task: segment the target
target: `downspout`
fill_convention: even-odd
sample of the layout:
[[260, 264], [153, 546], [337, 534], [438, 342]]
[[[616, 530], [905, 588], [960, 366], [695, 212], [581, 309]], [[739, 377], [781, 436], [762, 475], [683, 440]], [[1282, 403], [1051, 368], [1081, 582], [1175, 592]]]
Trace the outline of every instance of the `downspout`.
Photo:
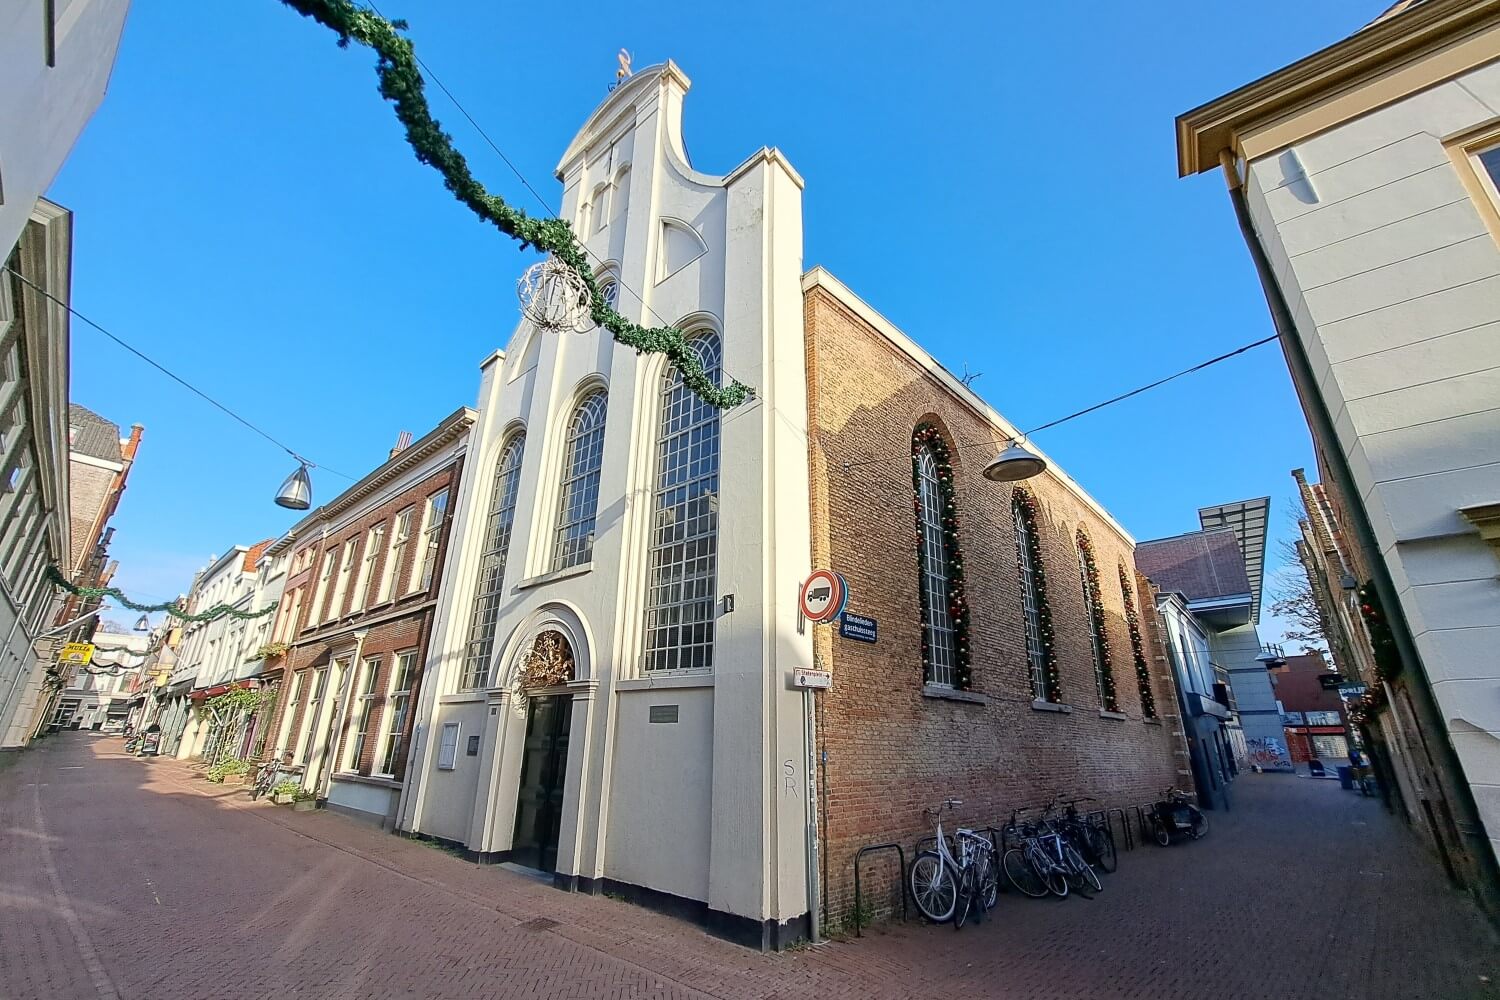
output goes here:
[[[1419, 729], [1427, 731], [1423, 741], [1439, 770], [1453, 776], [1451, 796], [1439, 777], [1438, 793], [1451, 802], [1455, 823], [1462, 845], [1477, 867], [1477, 882], [1466, 887], [1491, 919], [1500, 921], [1500, 870], [1473, 797], [1472, 791], [1432, 693], [1426, 667], [1417, 651], [1414, 637], [1363, 503], [1349, 503], [1346, 513], [1357, 543], [1366, 554], [1373, 583], [1383, 605], [1401, 660], [1420, 675], [1405, 687], [1418, 717]], [[1332, 445], [1324, 452], [1331, 475], [1344, 495], [1356, 499], [1360, 495], [1327, 407], [1285, 297], [1252, 221], [1235, 154], [1226, 148], [1218, 154], [1239, 226], [1255, 267], [1294, 384], [1315, 437]], [[1434, 828], [1434, 841], [1446, 864], [1451, 866], [1441, 831]]]

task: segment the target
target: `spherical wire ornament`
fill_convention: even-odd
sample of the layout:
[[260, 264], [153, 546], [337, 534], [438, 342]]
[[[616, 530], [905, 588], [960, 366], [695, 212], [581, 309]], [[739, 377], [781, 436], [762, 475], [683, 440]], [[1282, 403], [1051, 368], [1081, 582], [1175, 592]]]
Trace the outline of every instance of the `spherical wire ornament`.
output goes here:
[[518, 283], [517, 292], [523, 315], [540, 329], [558, 333], [565, 332], [583, 333], [592, 327], [589, 291], [581, 276], [566, 264], [550, 255], [546, 260], [534, 264], [524, 272]]

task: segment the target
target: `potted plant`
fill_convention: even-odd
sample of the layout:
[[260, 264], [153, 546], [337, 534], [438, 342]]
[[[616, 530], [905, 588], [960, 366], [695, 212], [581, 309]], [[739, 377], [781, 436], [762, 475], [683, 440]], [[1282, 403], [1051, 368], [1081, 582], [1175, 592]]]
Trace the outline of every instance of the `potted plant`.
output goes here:
[[279, 805], [291, 804], [299, 791], [299, 787], [295, 781], [283, 780], [274, 785], [271, 790], [273, 802]]
[[316, 795], [314, 792], [306, 790], [298, 790], [293, 794], [292, 803], [294, 811], [311, 811], [316, 809], [318, 804]]

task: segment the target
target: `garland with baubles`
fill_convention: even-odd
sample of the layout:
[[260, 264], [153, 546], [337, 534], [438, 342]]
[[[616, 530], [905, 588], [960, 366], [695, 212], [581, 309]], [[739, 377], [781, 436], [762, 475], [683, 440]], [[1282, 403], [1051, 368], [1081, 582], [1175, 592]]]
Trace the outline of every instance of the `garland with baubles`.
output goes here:
[[1360, 612], [1370, 638], [1377, 671], [1382, 679], [1392, 680], [1402, 672], [1402, 662], [1389, 623], [1385, 616], [1379, 594], [1372, 582], [1367, 581], [1359, 587]]
[[1120, 585], [1124, 601], [1125, 615], [1131, 643], [1133, 658], [1139, 689], [1143, 714], [1147, 718], [1156, 718], [1154, 695], [1150, 682], [1148, 665], [1144, 652], [1139, 620], [1127, 571], [1122, 562], [1118, 568]]
[[[1013, 503], [1026, 525], [1025, 537], [1031, 564], [1042, 658], [1041, 698], [1047, 702], [1060, 703], [1062, 695], [1056, 654], [1054, 633], [1038, 526], [1038, 503], [1031, 491], [1023, 486], [1015, 486], [1013, 496]], [[1018, 543], [1017, 551], [1018, 573], [1024, 581], [1024, 567]]]
[[1098, 670], [1103, 706], [1105, 711], [1118, 712], [1118, 706], [1112, 670], [1112, 660], [1101, 597], [1100, 576], [1090, 540], [1080, 527], [1076, 534], [1076, 542], [1081, 556], [1084, 569], [1084, 586], [1096, 648], [1096, 666]]
[[150, 613], [163, 612], [185, 622], [207, 622], [227, 617], [242, 620], [254, 620], [273, 613], [277, 606], [276, 601], [257, 611], [243, 611], [226, 604], [219, 604], [199, 613], [187, 613], [175, 601], [156, 604], [142, 604], [131, 601], [118, 589], [113, 587], [85, 587], [71, 584], [57, 567], [48, 565], [47, 576], [50, 581], [69, 593], [86, 599], [108, 598], [117, 604], [133, 611]]
[[357, 7], [349, 0], [281, 0], [286, 5], [336, 32], [341, 49], [354, 41], [373, 49], [378, 56], [377, 71], [380, 95], [392, 103], [418, 161], [433, 167], [442, 175], [446, 188], [476, 215], [516, 241], [524, 249], [534, 246], [551, 254], [575, 271], [589, 292], [590, 318], [619, 342], [641, 353], [664, 353], [689, 389], [708, 404], [721, 408], [737, 407], [752, 395], [751, 388], [735, 380], [721, 389], [709, 378], [698, 355], [682, 332], [674, 327], [643, 328], [619, 315], [604, 298], [586, 253], [565, 219], [534, 219], [490, 192], [472, 176], [466, 161], [430, 111], [412, 42], [398, 33], [407, 29], [405, 20], [390, 21], [371, 10]]
[[965, 594], [963, 559], [958, 536], [959, 524], [954, 489], [954, 474], [949, 447], [936, 427], [926, 422], [916, 426], [912, 440], [912, 476], [916, 517], [919, 574], [918, 591], [922, 609], [921, 625], [923, 678], [931, 677], [933, 665], [927, 626], [931, 618], [925, 582], [921, 577], [923, 534], [920, 458], [924, 448], [932, 452], [937, 478], [942, 542], [948, 569], [948, 615], [953, 628], [955, 645], [954, 688], [967, 691], [972, 685], [969, 615]]

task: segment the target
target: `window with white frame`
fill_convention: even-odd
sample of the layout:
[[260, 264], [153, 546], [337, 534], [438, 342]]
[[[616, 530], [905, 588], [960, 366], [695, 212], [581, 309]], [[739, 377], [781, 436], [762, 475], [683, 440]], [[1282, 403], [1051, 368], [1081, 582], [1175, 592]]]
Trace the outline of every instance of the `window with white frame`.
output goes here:
[[358, 772], [365, 748], [371, 743], [371, 724], [375, 717], [374, 710], [378, 702], [377, 686], [382, 656], [377, 655], [364, 658], [362, 671], [356, 691], [355, 727], [348, 742], [344, 771]]
[[397, 579], [409, 545], [414, 511], [414, 507], [408, 507], [396, 515], [390, 541], [381, 575], [381, 583], [376, 603], [384, 603], [398, 592]]
[[418, 653], [415, 649], [397, 652], [391, 672], [390, 690], [382, 716], [382, 737], [378, 761], [378, 773], [387, 776], [394, 776], [404, 754], [405, 732], [407, 728], [412, 690], [416, 678]]
[[600, 295], [603, 301], [609, 308], [617, 310], [620, 286], [618, 280], [612, 277], [605, 277], [599, 282]]
[[441, 728], [436, 769], [443, 770], [452, 770], [456, 769], [456, 763], [460, 726], [458, 721], [444, 723]]
[[418, 582], [414, 583], [413, 590], [426, 590], [430, 588], [437, 564], [439, 547], [449, 499], [449, 491], [444, 489], [428, 498], [424, 513], [422, 535], [421, 571], [418, 577]]
[[314, 593], [313, 602], [309, 610], [308, 626], [318, 625], [325, 618], [325, 600], [331, 578], [333, 574], [338, 553], [337, 550], [329, 550], [325, 555]]
[[602, 388], [587, 393], [577, 406], [570, 421], [564, 451], [563, 477], [552, 569], [558, 570], [588, 562], [592, 556], [603, 452], [607, 394]]
[[596, 233], [604, 230], [607, 226], [610, 218], [609, 203], [610, 187], [606, 185], [600, 185], [595, 189], [592, 201], [592, 220], [593, 226], [592, 231]]
[[342, 557], [328, 615], [329, 619], [336, 620], [344, 615], [345, 602], [354, 568], [358, 544], [358, 537], [351, 537], [343, 544]]
[[[717, 594], [717, 548], [719, 507], [720, 409], [703, 401], [684, 384], [680, 371], [668, 371], [662, 390], [646, 600], [643, 669], [647, 671], [712, 668]], [[709, 380], [716, 386], [720, 383], [722, 354], [718, 335], [708, 331], [689, 340]]]
[[1117, 711], [1116, 698], [1113, 690], [1112, 665], [1103, 631], [1103, 613], [1102, 596], [1097, 589], [1095, 575], [1090, 569], [1090, 564], [1094, 562], [1092, 544], [1087, 534], [1080, 527], [1075, 536], [1085, 614], [1088, 622], [1095, 673], [1097, 692], [1104, 710]]
[[930, 445], [921, 444], [914, 455], [917, 486], [919, 537], [919, 569], [922, 591], [925, 635], [929, 654], [927, 683], [943, 687], [953, 687], [957, 666], [956, 633], [950, 612], [951, 571], [943, 538], [943, 517], [937, 459]]
[[302, 586], [293, 589], [291, 593], [284, 598], [286, 605], [284, 613], [279, 612], [278, 617], [276, 641], [285, 642], [291, 641], [295, 635], [302, 606], [304, 592], [306, 588]]
[[1035, 528], [1019, 494], [1013, 498], [1013, 519], [1016, 538], [1018, 569], [1021, 587], [1024, 630], [1033, 697], [1045, 701], [1048, 697], [1048, 686], [1046, 682], [1046, 660], [1042, 641], [1041, 620], [1041, 604], [1037, 579], [1037, 569], [1032, 551]]
[[351, 610], [362, 610], [371, 604], [372, 587], [375, 582], [374, 567], [382, 547], [385, 526], [382, 522], [368, 529], [366, 535], [363, 556], [360, 562], [360, 568], [353, 595]]
[[1472, 156], [1476, 166], [1476, 171], [1487, 184], [1488, 192], [1495, 203], [1497, 209], [1500, 209], [1500, 142], [1486, 148], [1474, 151]]
[[495, 468], [486, 523], [461, 685], [461, 689], [470, 690], [486, 686], [503, 591], [503, 583], [516, 505], [525, 441], [525, 432], [516, 432], [503, 446]]
[[329, 667], [317, 668], [314, 674], [312, 690], [304, 713], [298, 741], [297, 762], [306, 766], [311, 755], [315, 723], [321, 712], [324, 700], [326, 696], [329, 677]]

